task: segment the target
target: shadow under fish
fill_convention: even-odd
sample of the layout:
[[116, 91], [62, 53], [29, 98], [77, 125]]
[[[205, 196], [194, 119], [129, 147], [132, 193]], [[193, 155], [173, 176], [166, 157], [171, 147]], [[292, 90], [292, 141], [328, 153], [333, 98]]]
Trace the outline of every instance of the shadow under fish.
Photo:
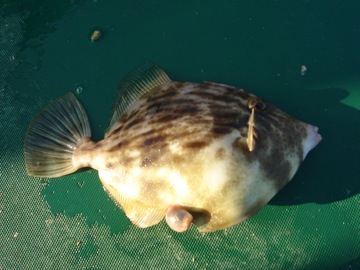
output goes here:
[[120, 82], [113, 108], [113, 113], [104, 139], [98, 142], [92, 141], [88, 118], [82, 106], [71, 92], [46, 107], [32, 122], [25, 138], [25, 162], [28, 174], [32, 176], [53, 178], [72, 173], [83, 167], [90, 167], [98, 170], [102, 184], [114, 201], [121, 206], [132, 223], [143, 228], [157, 224], [165, 217], [170, 228], [178, 232], [186, 231], [194, 223], [200, 232], [216, 231], [235, 225], [253, 215], [262, 207], [292, 178], [309, 151], [322, 140], [317, 127], [299, 121], [254, 95], [236, 87], [208, 82], [201, 84], [171, 81], [163, 69], [147, 62], [132, 71]]

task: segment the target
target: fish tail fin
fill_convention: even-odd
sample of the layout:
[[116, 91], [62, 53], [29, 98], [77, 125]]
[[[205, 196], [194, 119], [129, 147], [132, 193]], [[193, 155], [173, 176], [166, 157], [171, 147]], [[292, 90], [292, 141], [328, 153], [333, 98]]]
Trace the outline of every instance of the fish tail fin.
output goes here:
[[51, 178], [58, 177], [72, 173], [79, 169], [79, 165], [73, 164], [73, 155], [79, 142], [86, 138], [91, 138], [91, 133], [88, 118], [85, 111], [80, 103], [72, 93], [68, 93], [63, 97], [55, 101], [42, 111], [32, 122], [25, 137], [24, 148], [25, 163], [28, 174], [32, 176]]

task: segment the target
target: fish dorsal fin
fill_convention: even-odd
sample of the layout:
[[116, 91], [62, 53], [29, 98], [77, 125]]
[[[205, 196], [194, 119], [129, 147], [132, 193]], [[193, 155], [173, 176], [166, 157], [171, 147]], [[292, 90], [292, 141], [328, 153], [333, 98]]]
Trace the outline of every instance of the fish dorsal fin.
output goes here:
[[116, 122], [127, 110], [133, 103], [157, 86], [169, 81], [170, 79], [163, 69], [151, 63], [147, 62], [131, 70], [120, 82], [117, 88], [117, 93], [113, 105], [112, 115], [107, 132], [108, 134]]

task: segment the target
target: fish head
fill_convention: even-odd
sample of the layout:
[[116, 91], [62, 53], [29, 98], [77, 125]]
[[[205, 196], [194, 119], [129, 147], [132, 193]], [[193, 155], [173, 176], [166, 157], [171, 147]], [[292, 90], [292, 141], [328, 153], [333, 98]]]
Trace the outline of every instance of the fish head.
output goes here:
[[[307, 155], [322, 139], [317, 127], [296, 119], [267, 101], [241, 89], [222, 85], [211, 85], [207, 91], [213, 93], [205, 96], [214, 103], [209, 106], [214, 125], [211, 129], [210, 136], [214, 142], [213, 145], [222, 146], [226, 153], [218, 156], [216, 151], [213, 155], [209, 150], [204, 156], [207, 160], [207, 176], [216, 180], [208, 181], [207, 185], [216, 187], [215, 191], [222, 203], [222, 209], [218, 202], [205, 209], [211, 213], [212, 217], [208, 223], [197, 227], [202, 232], [224, 229], [239, 223], [253, 215], [257, 212], [268, 202], [293, 178], [300, 165]], [[223, 164], [226, 169], [220, 170], [218, 164]], [[222, 216], [221, 221], [215, 220], [217, 216]], [[174, 216], [173, 212], [169, 212], [169, 217]], [[206, 194], [211, 194], [211, 187]], [[180, 217], [186, 216], [181, 213]]]
[[249, 119], [247, 123], [246, 134], [243, 130], [243, 138], [247, 139], [250, 137], [254, 140], [253, 150], [250, 150], [249, 145], [245, 144], [245, 148], [242, 152], [244, 158], [253, 161], [257, 160], [261, 164], [261, 168], [270, 173], [275, 181], [279, 182], [281, 187], [292, 178], [298, 168], [307, 155], [322, 139], [317, 127], [294, 118], [272, 104], [249, 93], [249, 96], [243, 100], [243, 110], [249, 109], [246, 115]]
[[[251, 93], [239, 88], [223, 84], [207, 82], [209, 88], [220, 95], [215, 97], [217, 104], [211, 107], [215, 108], [211, 113], [214, 120], [214, 124], [228, 128], [228, 130], [236, 129], [240, 131], [240, 142], [244, 142], [245, 148], [243, 154], [258, 160], [260, 154], [272, 152], [282, 153], [286, 157], [288, 153], [297, 154], [299, 163], [304, 160], [306, 156], [322, 139], [317, 127], [296, 119], [269, 102]], [[254, 141], [251, 147], [245, 140], [250, 139]], [[246, 150], [253, 153], [247, 155]]]

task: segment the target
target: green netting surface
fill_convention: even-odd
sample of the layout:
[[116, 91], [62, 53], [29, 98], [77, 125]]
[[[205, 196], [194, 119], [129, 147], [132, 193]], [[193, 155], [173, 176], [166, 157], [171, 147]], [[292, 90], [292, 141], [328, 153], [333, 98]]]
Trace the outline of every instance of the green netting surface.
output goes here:
[[[360, 1], [192, 1], [19, 1], [1, 0], [0, 5], [0, 269], [360, 269], [360, 3]], [[291, 183], [254, 217], [230, 229], [202, 235], [194, 228], [182, 235], [171, 231], [164, 222], [148, 229], [140, 229], [132, 225], [121, 210], [110, 200], [100, 184], [96, 171], [86, 170], [58, 179], [38, 179], [26, 175], [23, 157], [23, 140], [30, 121], [48, 103], [69, 91], [75, 92], [88, 112], [95, 140], [101, 139], [109, 118], [116, 86], [122, 76], [133, 67], [146, 61], [151, 61], [163, 67], [174, 80], [201, 82], [205, 80], [240, 86], [257, 94], [298, 118], [319, 126], [324, 140], [308, 157]], [[97, 42], [89, 41], [91, 30], [102, 29], [103, 35]], [[300, 73], [301, 64], [309, 68], [303, 77]]]

